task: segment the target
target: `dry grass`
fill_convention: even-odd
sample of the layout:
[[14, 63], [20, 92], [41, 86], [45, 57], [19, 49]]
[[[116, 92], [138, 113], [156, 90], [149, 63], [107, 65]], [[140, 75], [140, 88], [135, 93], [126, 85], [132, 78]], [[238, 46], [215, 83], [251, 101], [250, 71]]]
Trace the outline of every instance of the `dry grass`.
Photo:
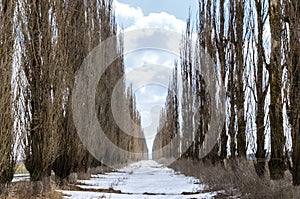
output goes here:
[[284, 180], [274, 181], [269, 179], [268, 174], [262, 179], [257, 176], [252, 161], [241, 161], [236, 164], [230, 164], [225, 168], [221, 164], [213, 166], [207, 163], [205, 164], [201, 161], [185, 160], [181, 159], [172, 164], [171, 167], [178, 171], [188, 175], [194, 176], [200, 179], [203, 183], [208, 185], [210, 189], [217, 190], [225, 190], [225, 192], [221, 197], [228, 198], [232, 197], [258, 199], [262, 198], [279, 199], [293, 199], [300, 198], [300, 188], [294, 187], [292, 185], [292, 180], [291, 175], [287, 170]]
[[62, 199], [63, 197], [64, 196], [60, 193], [56, 191], [54, 191], [58, 188], [54, 185], [50, 185], [52, 186], [52, 189], [49, 191], [37, 196], [34, 196], [31, 191], [30, 182], [18, 182], [16, 183], [12, 183], [12, 185], [7, 189], [7, 193], [0, 195], [0, 199]]
[[25, 174], [29, 173], [25, 166], [23, 162], [19, 163], [16, 164], [16, 169], [15, 174]]

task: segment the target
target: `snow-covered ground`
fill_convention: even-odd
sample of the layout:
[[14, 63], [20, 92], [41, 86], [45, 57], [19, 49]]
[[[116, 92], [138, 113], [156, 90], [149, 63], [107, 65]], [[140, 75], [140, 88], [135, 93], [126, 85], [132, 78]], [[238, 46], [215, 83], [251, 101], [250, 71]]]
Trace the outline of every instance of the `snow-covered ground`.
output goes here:
[[13, 179], [12, 182], [28, 181], [30, 180], [30, 176], [29, 173], [25, 173], [27, 174], [15, 174]]
[[[199, 180], [192, 177], [188, 177], [179, 173], [177, 173], [173, 170], [165, 167], [152, 160], [141, 161], [128, 166], [115, 172], [105, 174], [93, 175], [90, 180], [80, 180], [78, 186], [90, 191], [76, 191], [58, 190], [67, 195], [65, 198], [87, 199], [94, 198], [129, 199], [177, 199], [200, 198], [212, 198], [218, 193], [204, 191], [208, 188], [200, 183]], [[99, 192], [100, 188], [102, 190], [119, 190], [121, 193], [113, 193]], [[95, 189], [95, 192], [91, 192], [90, 189]]]

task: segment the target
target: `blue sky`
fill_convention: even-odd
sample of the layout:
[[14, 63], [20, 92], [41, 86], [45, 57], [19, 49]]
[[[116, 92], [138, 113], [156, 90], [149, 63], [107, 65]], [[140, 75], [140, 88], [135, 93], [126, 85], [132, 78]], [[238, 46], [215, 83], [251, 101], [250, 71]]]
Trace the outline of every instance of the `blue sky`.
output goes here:
[[[198, 8], [198, 1], [196, 0], [119, 0], [114, 2], [119, 3], [130, 6], [133, 9], [135, 9], [142, 12], [144, 17], [146, 17], [154, 13], [160, 13], [164, 12], [175, 17], [180, 20], [181, 20], [185, 22], [187, 18], [189, 13], [189, 8], [191, 11], [192, 16], [196, 16]], [[122, 25], [123, 20], [119, 18], [118, 21], [120, 26], [121, 25]], [[134, 14], [134, 12], [130, 13], [127, 13], [128, 15], [129, 16]], [[116, 14], [118, 15], [118, 11]]]
[[148, 14], [152, 13], [166, 12], [173, 15], [177, 18], [185, 21], [188, 15], [188, 13], [189, 7], [195, 13], [198, 6], [198, 1], [196, 0], [119, 0], [120, 3], [128, 4], [134, 7], [140, 7], [143, 11], [145, 15], [150, 15]]
[[[171, 53], [155, 49], [140, 49], [140, 50], [128, 53], [125, 52], [125, 63], [127, 84], [133, 83], [135, 88], [134, 93], [136, 95], [137, 103], [137, 107], [142, 117], [142, 125], [144, 129], [149, 149], [150, 149], [156, 133], [160, 109], [164, 106], [167, 93], [167, 86], [163, 86], [155, 83], [159, 78], [170, 79], [174, 62], [179, 57]], [[189, 15], [189, 10], [191, 10], [192, 19], [196, 18], [198, 7], [198, 0], [138, 0], [116, 0], [114, 2], [115, 14], [118, 27], [126, 33], [127, 32], [150, 28], [158, 28], [160, 29], [174, 31], [180, 34], [185, 30], [186, 24], [186, 20]], [[159, 36], [155, 37], [151, 36], [151, 42], [153, 41], [168, 45], [168, 41]], [[149, 79], [149, 85], [139, 85], [139, 82], [145, 82], [145, 78]], [[135, 39], [134, 45], [138, 48], [139, 44], [141, 47], [143, 44], [139, 43], [139, 39]], [[156, 68], [156, 71], [149, 72], [149, 67]], [[125, 49], [126, 47], [126, 34], [124, 40]], [[157, 70], [157, 66], [161, 66], [162, 70]], [[144, 38], [140, 38], [141, 42]], [[180, 41], [177, 41], [179, 46]], [[170, 71], [165, 67], [170, 68]], [[134, 72], [135, 69], [139, 72]], [[132, 45], [131, 43], [127, 45]]]

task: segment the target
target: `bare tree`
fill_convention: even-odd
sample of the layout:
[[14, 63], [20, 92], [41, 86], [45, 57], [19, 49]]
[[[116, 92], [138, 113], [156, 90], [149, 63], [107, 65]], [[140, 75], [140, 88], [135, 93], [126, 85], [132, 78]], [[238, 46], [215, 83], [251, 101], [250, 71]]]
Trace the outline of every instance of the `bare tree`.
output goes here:
[[[65, 115], [61, 119], [62, 127], [60, 131], [61, 138], [59, 141], [59, 153], [52, 166], [53, 169], [57, 177], [57, 182], [61, 185], [68, 182], [68, 176], [73, 172], [81, 172], [85, 173], [90, 166], [92, 160], [90, 155], [83, 145], [77, 133], [73, 119], [71, 103], [75, 74], [81, 65], [85, 57], [92, 48], [100, 42], [99, 33], [95, 34], [99, 29], [99, 23], [97, 23], [99, 16], [95, 15], [96, 6], [94, 1], [89, 1], [89, 3], [84, 5], [82, 1], [76, 1], [72, 2], [59, 2], [56, 6], [56, 27], [58, 32], [57, 39], [57, 46], [54, 47], [59, 65], [64, 69], [61, 85], [62, 90], [64, 95], [61, 99], [63, 106], [60, 110], [61, 114]], [[90, 11], [86, 22], [85, 20], [85, 12]], [[95, 21], [95, 23], [91, 25], [91, 21]], [[91, 35], [93, 39], [89, 39]], [[94, 29], [91, 28], [92, 25]]]
[[[264, 42], [264, 28], [266, 21], [265, 5], [266, 3], [265, 1], [261, 1], [255, 0], [255, 7], [257, 14], [255, 21], [257, 21], [257, 41], [255, 44], [257, 51], [257, 59], [256, 67], [257, 75], [255, 76], [256, 94], [256, 108], [257, 106], [256, 115], [257, 147], [255, 168], [258, 176], [264, 176], [265, 170], [266, 157], [265, 142], [265, 102], [268, 91], [267, 83], [264, 80], [264, 71], [266, 70]], [[255, 35], [255, 31], [251, 34]]]
[[270, 177], [273, 179], [282, 179], [284, 176], [284, 167], [285, 169], [284, 160], [284, 155], [283, 153], [285, 144], [285, 140], [283, 128], [283, 113], [282, 111], [283, 107], [281, 90], [282, 88], [282, 66], [281, 62], [283, 57], [281, 51], [282, 22], [282, 15], [277, 13], [281, 13], [281, 3], [275, 0], [271, 0], [269, 9], [270, 13], [271, 44], [271, 55], [269, 68], [270, 80], [270, 93], [271, 97], [270, 104], [270, 120], [271, 142], [271, 158], [268, 164], [270, 172]]
[[[133, 161], [137, 161], [142, 160], [146, 158], [143, 154], [147, 154], [146, 140], [145, 139], [143, 130], [141, 126], [141, 117], [137, 109], [136, 100], [132, 88], [128, 90], [127, 95], [127, 99], [129, 102], [130, 119], [132, 120], [134, 124], [136, 124], [138, 128], [134, 129], [133, 130], [133, 134], [128, 138], [130, 139], [129, 143], [124, 142], [123, 144], [128, 146], [128, 151], [133, 153], [134, 155], [128, 159], [126, 160]], [[122, 141], [122, 136], [124, 136], [124, 132], [122, 132], [121, 135], [121, 139]]]
[[24, 44], [25, 48], [23, 52], [23, 61], [22, 65], [28, 83], [27, 88], [27, 93], [24, 94], [26, 102], [26, 113], [28, 125], [28, 129], [24, 142], [26, 146], [24, 150], [26, 155], [25, 165], [30, 174], [31, 181], [33, 181], [33, 190], [37, 193], [50, 189], [50, 178], [51, 166], [58, 154], [60, 135], [62, 112], [62, 91], [60, 85], [63, 76], [61, 76], [63, 68], [57, 65], [55, 57], [53, 53], [53, 38], [55, 34], [53, 25], [55, 16], [53, 12], [54, 8], [54, 1], [47, 3], [40, 1], [33, 2], [21, 1], [19, 5], [20, 13], [22, 16], [22, 33], [24, 37]]
[[166, 120], [165, 110], [163, 109], [162, 109], [159, 116], [160, 120], [159, 118], [158, 130], [153, 143], [153, 147], [152, 150], [153, 154], [152, 158], [155, 160], [160, 160], [158, 159], [164, 155], [161, 150], [163, 147], [163, 143], [166, 138], [164, 135], [164, 134], [166, 130], [165, 126]]
[[235, 159], [236, 155], [240, 157], [246, 157], [246, 138], [245, 131], [246, 127], [244, 101], [245, 103], [244, 82], [244, 70], [245, 66], [244, 59], [244, 6], [245, 2], [237, 0], [230, 2], [230, 11], [232, 14], [229, 20], [229, 28], [228, 32], [229, 38], [230, 43], [229, 44], [230, 53], [228, 54], [229, 62], [228, 88], [230, 103], [230, 121], [229, 126], [231, 159]]
[[292, 167], [293, 183], [294, 185], [299, 186], [300, 184], [300, 136], [300, 75], [300, 39], [299, 41], [300, 33], [300, 23], [299, 19], [300, 9], [300, 4], [298, 0], [294, 0], [287, 3], [286, 19], [289, 23], [289, 28], [290, 36], [289, 40], [290, 42], [289, 47], [289, 51], [285, 53], [288, 55], [287, 64], [289, 75], [289, 101], [288, 112], [289, 122], [291, 126], [292, 140], [292, 161], [293, 169]]
[[[215, 13], [219, 13], [220, 14], [220, 18], [219, 23], [216, 19], [215, 22], [214, 30], [216, 33], [216, 40], [215, 38], [216, 47], [220, 64], [221, 72], [221, 78], [223, 82], [224, 86], [225, 85], [226, 71], [226, 48], [227, 44], [225, 33], [225, 16], [224, 0], [220, 0], [219, 3], [220, 5], [218, 10], [216, 6], [215, 7]], [[227, 158], [227, 146], [228, 138], [226, 132], [226, 124], [225, 122], [220, 136], [220, 157], [223, 159]], [[216, 30], [220, 29], [219, 30], [219, 31]]]
[[13, 89], [12, 88], [12, 74], [13, 66], [14, 44], [15, 37], [13, 20], [14, 16], [14, 11], [15, 5], [14, 1], [1, 1], [0, 4], [0, 46], [1, 44], [0, 53], [0, 158], [0, 194], [5, 190], [5, 184], [10, 183], [12, 180], [15, 169], [16, 157], [16, 134], [14, 126], [14, 114], [13, 110], [15, 98]]
[[180, 52], [180, 60], [182, 80], [182, 97], [181, 102], [182, 126], [182, 132], [183, 138], [182, 142], [183, 148], [187, 149], [187, 150], [183, 156], [188, 158], [193, 156], [193, 145], [194, 147], [193, 140], [193, 117], [194, 117], [192, 113], [193, 103], [193, 62], [192, 58], [193, 56], [192, 35], [191, 18], [189, 17], [187, 21], [186, 31], [184, 35], [183, 34], [182, 45]]
[[[230, 159], [234, 159], [236, 155], [236, 138], [235, 119], [236, 115], [235, 108], [235, 100], [236, 94], [235, 96], [236, 91], [235, 82], [235, 76], [234, 72], [235, 68], [235, 59], [234, 55], [235, 53], [234, 44], [236, 43], [235, 32], [234, 19], [235, 14], [234, 14], [230, 16], [229, 23], [228, 36], [229, 34], [229, 50], [228, 48], [229, 53], [227, 55], [229, 72], [228, 70], [228, 90], [230, 102], [230, 116], [228, 128], [228, 132], [230, 136]], [[230, 1], [230, 11], [231, 13], [235, 13], [235, 8], [234, 1]]]
[[245, 65], [244, 52], [245, 45], [244, 44], [244, 36], [245, 28], [244, 24], [245, 8], [244, 9], [245, 4], [245, 0], [236, 0], [235, 4], [235, 14], [236, 18], [235, 21], [236, 25], [235, 29], [236, 39], [235, 47], [236, 53], [236, 89], [237, 87], [236, 96], [237, 119], [237, 147], [238, 157], [246, 158], [247, 147], [246, 144], [246, 132], [245, 109], [244, 74]]

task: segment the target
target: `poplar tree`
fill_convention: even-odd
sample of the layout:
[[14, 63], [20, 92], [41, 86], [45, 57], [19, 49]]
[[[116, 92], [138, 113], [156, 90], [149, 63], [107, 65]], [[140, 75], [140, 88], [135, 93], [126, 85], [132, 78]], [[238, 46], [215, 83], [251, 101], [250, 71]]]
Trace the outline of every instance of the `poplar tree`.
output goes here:
[[12, 83], [13, 77], [12, 75], [13, 71], [14, 42], [15, 38], [14, 21], [13, 23], [15, 5], [14, 1], [1, 1], [0, 4], [0, 48], [0, 194], [5, 191], [6, 185], [12, 181], [15, 169], [16, 157], [16, 130], [14, 127], [14, 122], [16, 111], [13, 110], [15, 106], [16, 96], [14, 96], [14, 92]]

